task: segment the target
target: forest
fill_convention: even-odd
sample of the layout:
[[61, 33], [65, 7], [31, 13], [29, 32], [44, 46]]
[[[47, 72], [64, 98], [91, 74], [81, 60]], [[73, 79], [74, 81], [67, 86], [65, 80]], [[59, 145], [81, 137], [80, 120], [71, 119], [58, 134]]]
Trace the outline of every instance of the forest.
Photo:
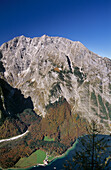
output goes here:
[[[28, 128], [29, 132], [26, 136], [17, 140], [5, 143], [5, 142], [0, 145], [0, 153], [1, 151], [0, 159], [0, 163], [3, 168], [13, 167], [19, 159], [23, 157], [27, 157], [33, 153], [36, 150], [40, 149], [46, 151], [50, 154], [54, 151], [55, 156], [63, 153], [74, 143], [75, 139], [82, 135], [86, 133], [86, 128], [87, 122], [76, 113], [77, 114], [72, 114], [71, 112], [71, 108], [67, 101], [63, 97], [53, 104], [50, 103], [47, 107], [46, 105], [47, 115], [43, 118], [39, 116], [31, 109], [25, 109], [22, 113], [18, 113], [15, 118], [8, 117], [0, 128], [1, 128], [1, 132], [0, 135], [2, 138], [6, 138], [14, 135], [17, 135], [23, 132]], [[46, 136], [55, 139], [52, 141], [45, 141], [44, 139]], [[4, 130], [7, 133], [3, 133]]]

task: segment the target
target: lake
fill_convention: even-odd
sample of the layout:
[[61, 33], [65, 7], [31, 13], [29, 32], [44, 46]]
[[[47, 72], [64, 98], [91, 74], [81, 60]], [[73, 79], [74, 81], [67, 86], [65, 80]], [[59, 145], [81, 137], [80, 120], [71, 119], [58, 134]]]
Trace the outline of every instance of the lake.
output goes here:
[[[74, 155], [76, 150], [77, 152], [78, 150], [78, 152], [82, 150], [82, 148], [78, 141], [78, 138], [71, 148], [66, 151], [61, 157], [55, 158], [48, 166], [42, 167], [44, 166], [34, 167], [30, 168], [30, 170], [44, 170], [42, 169], [49, 170], [55, 170], [53, 169], [60, 170], [64, 170], [65, 168], [63, 166], [65, 162], [66, 164], [66, 160], [70, 160]], [[105, 151], [101, 156], [101, 159], [104, 163], [105, 157], [109, 157], [109, 154], [111, 157], [111, 136], [107, 135], [98, 135], [97, 139], [101, 139], [104, 138], [105, 142], [106, 141], [108, 146]], [[108, 165], [105, 169], [108, 170], [111, 168], [111, 159], [110, 157], [110, 161]], [[87, 136], [82, 137], [86, 139], [87, 139]]]
[[[77, 152], [78, 150], [78, 152], [82, 150], [82, 148], [79, 142], [78, 143], [78, 138], [71, 148], [68, 149], [64, 154], [59, 157], [55, 158], [53, 161], [49, 163], [50, 164], [46, 166], [32, 167], [31, 167], [26, 170], [44, 170], [42, 169], [47, 170], [64, 170], [65, 168], [63, 166], [65, 162], [66, 164], [66, 160], [70, 160], [74, 155], [76, 150]], [[100, 155], [102, 156], [101, 159], [104, 160], [104, 158], [109, 156], [109, 155], [111, 156], [111, 136], [109, 135], [98, 135], [99, 140], [100, 139], [104, 137], [105, 141], [107, 142], [108, 146], [103, 154], [104, 155]], [[107, 170], [111, 169], [111, 157], [110, 159], [109, 165], [105, 168]], [[87, 137], [88, 136], [85, 136], [81, 138], [85, 138], [86, 141]], [[22, 169], [17, 169], [20, 170], [24, 170]], [[11, 168], [10, 170], [12, 170]]]
[[65, 168], [63, 166], [66, 161], [66, 160], [71, 159], [74, 154], [75, 149], [78, 142], [77, 139], [76, 141], [71, 148], [66, 151], [62, 156], [55, 158], [51, 163], [50, 162], [48, 166], [42, 167], [44, 166], [34, 167], [30, 168], [30, 170], [37, 170], [35, 169], [40, 170], [44, 170], [42, 169], [49, 170], [54, 170], [54, 169], [58, 170], [62, 170]]

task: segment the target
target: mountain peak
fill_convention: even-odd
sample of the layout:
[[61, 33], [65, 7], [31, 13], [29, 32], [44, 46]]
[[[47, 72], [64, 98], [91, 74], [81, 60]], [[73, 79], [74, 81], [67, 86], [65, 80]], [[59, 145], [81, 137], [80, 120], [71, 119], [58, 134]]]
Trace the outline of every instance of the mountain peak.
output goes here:
[[[87, 49], [81, 42], [77, 41], [72, 41], [65, 38], [59, 37], [52, 37], [45, 35], [41, 36], [43, 37], [28, 38], [24, 36], [17, 37], [2, 45], [0, 48], [2, 55], [0, 61], [4, 69], [3, 74], [4, 78], [13, 88], [17, 88], [21, 90], [22, 94], [26, 97], [30, 96], [33, 102], [35, 112], [38, 114], [43, 115], [47, 114], [46, 106], [57, 101], [62, 97], [66, 99], [71, 106], [73, 112], [81, 115], [85, 117], [89, 120], [94, 118], [104, 122], [104, 126], [105, 126], [107, 130], [110, 126], [110, 119], [111, 91], [111, 59], [103, 58], [92, 52]], [[107, 116], [102, 116], [105, 114]]]

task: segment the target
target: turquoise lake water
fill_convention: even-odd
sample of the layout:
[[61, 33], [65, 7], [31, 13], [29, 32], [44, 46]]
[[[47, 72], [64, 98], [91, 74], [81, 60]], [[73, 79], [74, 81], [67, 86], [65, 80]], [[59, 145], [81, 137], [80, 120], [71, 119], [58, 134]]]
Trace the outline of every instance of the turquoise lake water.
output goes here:
[[[42, 169], [47, 170], [63, 170], [65, 169], [63, 165], [64, 165], [64, 162], [65, 164], [67, 160], [69, 160], [74, 156], [75, 152], [75, 151], [79, 151], [77, 152], [81, 151], [81, 148], [82, 150], [80, 143], [79, 145], [78, 138], [71, 148], [66, 151], [61, 157], [57, 158], [55, 158], [48, 166], [42, 167], [44, 166], [35, 167], [31, 167], [26, 170], [44, 170]], [[109, 146], [106, 150], [104, 154], [103, 155], [102, 161], [103, 159], [104, 161], [105, 155], [107, 158], [110, 154], [111, 157], [111, 136], [107, 135], [98, 135], [99, 138], [103, 138], [104, 136], [104, 138], [107, 142], [107, 143]], [[104, 169], [108, 170], [111, 169], [111, 160], [109, 166]], [[86, 138], [86, 136], [82, 137], [85, 138]], [[20, 170], [24, 170], [22, 169], [17, 169]]]
[[[64, 165], [64, 162], [65, 164], [67, 160], [71, 160], [71, 158], [75, 155], [75, 151], [79, 151], [78, 152], [82, 150], [82, 148], [79, 142], [78, 143], [78, 138], [74, 144], [73, 144], [72, 148], [69, 149], [65, 152], [67, 153], [62, 154], [64, 155], [58, 158], [55, 158], [49, 165], [44, 167], [41, 166], [37, 167], [33, 167], [29, 169], [32, 170], [55, 170], [53, 169], [58, 170], [63, 170], [65, 169], [63, 165]], [[104, 163], [105, 157], [108, 157], [110, 155], [111, 157], [111, 136], [107, 135], [98, 135], [98, 137], [99, 139], [104, 138], [108, 145], [108, 146], [103, 154], [102, 156], [101, 154], [101, 159]], [[110, 170], [111, 168], [111, 159], [109, 165], [104, 169], [106, 170]], [[87, 136], [83, 136], [85, 137], [81, 137], [87, 139]]]
[[66, 160], [71, 159], [74, 154], [75, 149], [78, 142], [77, 139], [76, 141], [71, 148], [66, 151], [61, 157], [57, 158], [54, 159], [49, 165], [44, 167], [41, 166], [37, 167], [33, 167], [29, 169], [32, 170], [37, 170], [35, 169], [40, 170], [44, 170], [42, 169], [49, 170], [55, 170], [53, 169], [59, 170], [63, 170], [64, 169], [63, 165], [64, 165], [65, 162], [66, 164]]

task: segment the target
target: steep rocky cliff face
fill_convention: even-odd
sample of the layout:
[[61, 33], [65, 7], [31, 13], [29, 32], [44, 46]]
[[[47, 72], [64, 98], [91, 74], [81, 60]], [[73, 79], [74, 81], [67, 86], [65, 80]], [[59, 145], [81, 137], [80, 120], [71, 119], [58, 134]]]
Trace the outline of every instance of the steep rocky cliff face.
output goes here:
[[105, 128], [105, 132], [108, 133], [110, 132], [111, 122], [111, 60], [107, 58], [103, 58], [95, 54], [87, 49], [84, 45], [79, 42], [74, 42], [64, 38], [56, 37], [49, 37], [45, 35], [39, 38], [27, 38], [23, 36], [17, 37], [12, 40], [8, 42], [3, 44], [0, 48], [0, 77], [3, 79], [13, 87], [20, 90], [26, 99], [30, 96], [33, 103], [35, 112], [39, 115], [45, 116], [47, 113], [47, 108], [51, 103], [55, 103], [57, 101], [63, 96], [70, 105], [72, 114], [78, 114], [85, 118], [89, 120], [93, 119], [97, 119], [99, 123], [103, 124]]

